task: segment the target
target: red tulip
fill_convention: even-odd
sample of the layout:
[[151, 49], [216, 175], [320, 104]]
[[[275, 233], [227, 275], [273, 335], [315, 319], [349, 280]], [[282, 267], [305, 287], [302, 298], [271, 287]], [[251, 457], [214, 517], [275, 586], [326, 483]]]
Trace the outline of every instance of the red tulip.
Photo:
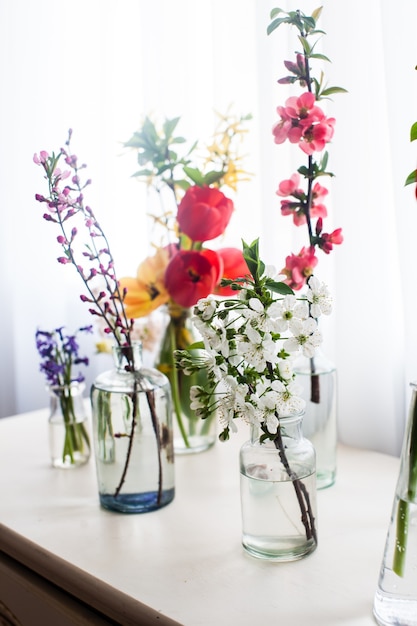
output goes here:
[[[223, 271], [222, 278], [232, 279], [241, 278], [249, 275], [249, 270], [241, 250], [237, 248], [230, 247], [228, 248], [224, 248], [217, 250], [218, 255], [220, 256], [223, 262]], [[236, 295], [236, 291], [232, 290], [229, 286], [222, 287], [218, 286], [215, 291], [216, 294], [222, 296], [231, 296]]]
[[172, 299], [181, 306], [187, 308], [193, 306], [201, 298], [206, 297], [210, 294], [213, 293], [222, 273], [223, 265], [221, 258], [217, 253], [211, 250], [206, 249], [201, 251], [189, 250], [180, 250], [173, 256], [166, 269], [165, 276], [165, 285]]
[[181, 232], [188, 236], [191, 240], [201, 242], [214, 239], [224, 232], [230, 220], [234, 208], [232, 200], [228, 199], [218, 188], [193, 186], [187, 190], [178, 207], [177, 219]]

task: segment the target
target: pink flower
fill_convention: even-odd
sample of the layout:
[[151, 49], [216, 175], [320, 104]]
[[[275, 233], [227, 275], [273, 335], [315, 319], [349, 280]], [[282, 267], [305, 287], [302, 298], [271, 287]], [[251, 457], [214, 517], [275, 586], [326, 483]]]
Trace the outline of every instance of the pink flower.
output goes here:
[[299, 97], [293, 96], [287, 99], [286, 104], [286, 114], [292, 119], [297, 121], [297, 123], [304, 127], [309, 126], [313, 123], [319, 121], [324, 118], [324, 113], [319, 107], [315, 105], [316, 99], [313, 93], [307, 91], [302, 94]]
[[306, 68], [304, 54], [298, 53], [296, 57], [296, 63], [289, 61], [284, 61], [284, 64], [287, 70], [295, 76], [287, 76], [276, 81], [280, 84], [289, 84], [293, 83], [297, 80], [299, 80], [301, 86], [306, 86]]
[[319, 152], [323, 150], [325, 146], [333, 137], [335, 120], [334, 118], [325, 118], [325, 119], [310, 126], [303, 134], [302, 140], [299, 145], [302, 150], [307, 154], [310, 155], [314, 152]]
[[[298, 186], [300, 182], [300, 177], [298, 173], [294, 173], [290, 179], [285, 180], [280, 183], [277, 191], [277, 195], [286, 197], [291, 196], [295, 200], [287, 199], [281, 201], [281, 211], [282, 215], [292, 215], [294, 224], [298, 227], [306, 222], [307, 200], [307, 196], [303, 190]], [[327, 208], [319, 201], [328, 194], [328, 190], [316, 182], [312, 189], [312, 203], [310, 209], [310, 218], [327, 217]]]
[[286, 264], [282, 271], [282, 273], [287, 277], [285, 281], [292, 289], [297, 290], [301, 289], [312, 274], [314, 269], [317, 264], [318, 260], [315, 255], [315, 250], [313, 246], [307, 248], [303, 247], [298, 255], [292, 254], [286, 257]]
[[306, 154], [310, 155], [314, 152], [323, 150], [326, 143], [331, 140], [334, 130], [335, 118], [326, 118], [322, 109], [315, 104], [316, 99], [313, 93], [308, 91], [297, 97], [294, 96], [287, 99], [284, 107], [280, 106], [276, 109], [281, 119], [273, 128], [274, 141], [279, 144], [284, 142], [287, 138], [291, 143], [298, 143], [300, 147]]
[[331, 233], [322, 233], [323, 222], [321, 216], [317, 221], [316, 227], [316, 231], [315, 244], [327, 254], [333, 249], [333, 245], [338, 245], [343, 243], [343, 237], [341, 228], [336, 229]]
[[35, 164], [40, 165], [46, 163], [46, 162], [49, 157], [49, 156], [48, 152], [44, 151], [41, 151], [39, 155], [35, 153], [33, 157], [33, 160]]
[[304, 193], [301, 189], [297, 189], [300, 183], [300, 176], [298, 173], [294, 173], [290, 179], [285, 180], [280, 183], [277, 191], [277, 195], [287, 197], [285, 196], [300, 194], [304, 195]]

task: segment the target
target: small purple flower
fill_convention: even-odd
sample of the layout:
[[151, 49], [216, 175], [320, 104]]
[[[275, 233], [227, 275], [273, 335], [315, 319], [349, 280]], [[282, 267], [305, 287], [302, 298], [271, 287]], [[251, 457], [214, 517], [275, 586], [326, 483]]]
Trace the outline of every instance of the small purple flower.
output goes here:
[[72, 365], [81, 365], [88, 366], [89, 362], [87, 357], [79, 355], [79, 344], [77, 340], [77, 335], [82, 332], [89, 333], [93, 333], [93, 327], [90, 325], [78, 329], [73, 335], [65, 335], [63, 326], [51, 331], [38, 330], [36, 333], [36, 344], [37, 350], [41, 358], [40, 371], [44, 373], [48, 384], [55, 386], [68, 386], [73, 382], [82, 382], [85, 378], [83, 374], [79, 372], [75, 375], [72, 371]]

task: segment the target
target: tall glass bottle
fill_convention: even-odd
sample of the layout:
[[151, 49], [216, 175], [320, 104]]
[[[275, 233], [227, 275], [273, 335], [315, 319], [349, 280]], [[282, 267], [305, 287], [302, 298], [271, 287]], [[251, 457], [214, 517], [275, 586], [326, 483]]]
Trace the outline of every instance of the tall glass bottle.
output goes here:
[[174, 499], [174, 463], [171, 394], [169, 382], [166, 376], [154, 369], [142, 367], [142, 345], [136, 341], [132, 347], [114, 347], [115, 368], [98, 376], [92, 386], [91, 394], [96, 467], [100, 502], [102, 507], [124, 513], [142, 513], [161, 508]]
[[[216, 440], [216, 417], [215, 413], [206, 419], [201, 419], [190, 406], [190, 388], [195, 385], [200, 385], [204, 387], [207, 381], [205, 370], [188, 375], [184, 374], [183, 370], [175, 367], [174, 356], [174, 350], [188, 350], [189, 346], [201, 339], [193, 325], [190, 318], [191, 309], [181, 307], [171, 302], [166, 308], [167, 318], [166, 327], [156, 365], [157, 369], [164, 373], [170, 381], [173, 399], [174, 443], [175, 455], [182, 455], [203, 452], [212, 447]], [[194, 355], [199, 351], [193, 350]]]
[[391, 517], [374, 602], [374, 614], [378, 623], [385, 626], [417, 626], [417, 383], [412, 383], [412, 395], [401, 455], [399, 474], [395, 491]]
[[305, 414], [303, 422], [303, 433], [313, 443], [316, 453], [317, 479], [317, 488], [322, 489], [330, 486], [335, 482], [337, 467], [337, 373], [334, 364], [318, 349], [314, 358], [301, 357], [297, 359], [294, 365], [294, 370], [297, 376], [296, 381], [302, 388], [302, 396], [306, 403]]

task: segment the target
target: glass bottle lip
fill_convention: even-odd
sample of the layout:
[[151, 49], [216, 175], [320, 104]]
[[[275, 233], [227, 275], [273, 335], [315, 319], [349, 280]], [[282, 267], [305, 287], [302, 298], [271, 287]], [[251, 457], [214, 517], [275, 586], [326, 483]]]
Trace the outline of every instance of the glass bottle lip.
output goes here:
[[70, 384], [58, 385], [47, 385], [47, 389], [50, 393], [55, 395], [59, 395], [63, 394], [67, 396], [72, 395], [79, 395], [83, 393], [85, 389], [85, 381], [78, 381], [74, 380]]
[[303, 408], [290, 414], [282, 415], [278, 415], [278, 417], [279, 421], [285, 424], [289, 424], [300, 421], [304, 416], [305, 414], [305, 408]]
[[117, 344], [112, 346], [112, 351], [114, 360], [116, 367], [119, 371], [127, 372], [126, 364], [133, 363], [133, 369], [138, 371], [142, 366], [142, 342], [139, 340], [134, 340], [128, 345], [123, 345]]
[[[284, 427], [299, 423], [303, 419], [305, 415], [305, 408], [303, 408], [298, 411], [295, 411], [292, 413], [284, 415], [279, 415], [278, 417], [280, 425]], [[262, 424], [250, 424], [251, 427], [255, 429], [260, 429]]]

